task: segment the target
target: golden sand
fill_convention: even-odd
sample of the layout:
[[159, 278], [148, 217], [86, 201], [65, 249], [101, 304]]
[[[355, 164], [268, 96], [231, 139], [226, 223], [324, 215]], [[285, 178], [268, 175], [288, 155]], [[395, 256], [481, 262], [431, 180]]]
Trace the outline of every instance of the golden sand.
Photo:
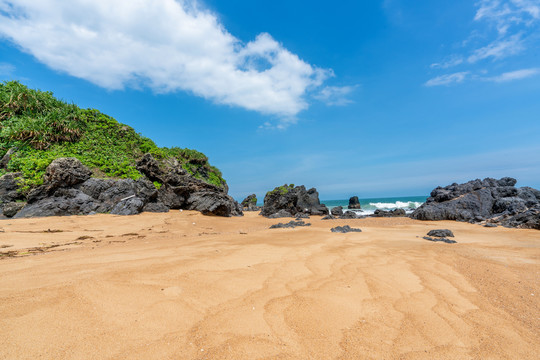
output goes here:
[[[290, 219], [269, 220], [249, 212], [242, 218], [205, 217], [195, 212], [175, 211], [164, 214], [144, 214], [126, 217], [107, 215], [10, 220], [0, 222], [0, 359], [539, 359], [540, 349], [540, 231], [485, 227], [457, 222], [421, 222], [405, 218], [321, 221], [319, 216], [310, 218], [311, 227], [269, 230], [269, 225]], [[430, 229], [449, 228], [455, 233], [457, 244], [434, 243], [421, 239]], [[362, 233], [331, 234], [330, 227], [346, 224], [363, 229]]]

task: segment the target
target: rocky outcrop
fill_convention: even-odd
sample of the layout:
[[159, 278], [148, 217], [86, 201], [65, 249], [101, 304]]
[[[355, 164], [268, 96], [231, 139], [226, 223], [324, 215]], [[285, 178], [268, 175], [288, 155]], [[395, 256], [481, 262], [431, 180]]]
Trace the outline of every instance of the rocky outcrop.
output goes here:
[[137, 169], [147, 177], [150, 181], [154, 181], [161, 184], [158, 194], [158, 200], [171, 209], [197, 210], [206, 215], [225, 216], [239, 216], [243, 215], [241, 205], [227, 194], [227, 187], [220, 187], [215, 185], [209, 184], [190, 175], [177, 163], [170, 163], [163, 166], [155, 159], [150, 154], [146, 154], [137, 164]]
[[306, 190], [305, 186], [283, 185], [285, 186], [278, 187], [267, 193], [264, 200], [264, 204], [261, 210], [261, 215], [268, 217], [279, 212], [281, 209], [291, 214], [303, 213], [310, 215], [328, 215], [328, 210], [325, 205], [320, 204], [319, 196], [317, 190], [314, 188]]
[[434, 237], [454, 237], [454, 235], [452, 231], [448, 229], [436, 229], [434, 230], [430, 230], [427, 234], [427, 236]]
[[356, 196], [354, 196], [350, 198], [349, 201], [348, 209], [361, 209], [361, 204], [360, 206], [359, 198]]
[[362, 232], [362, 230], [358, 228], [352, 228], [348, 225], [343, 225], [345, 226], [339, 226], [332, 228], [331, 227], [331, 232], [339, 233], [358, 232]]
[[[141, 170], [147, 177], [136, 180], [128, 179], [119, 180], [91, 178], [91, 171], [75, 158], [62, 158], [54, 160], [46, 170], [43, 185], [32, 190], [26, 198], [27, 202], [25, 206], [13, 205], [14, 201], [21, 200], [17, 182], [18, 174], [7, 174], [0, 178], [0, 200], [4, 205], [4, 215], [18, 218], [42, 216], [83, 215], [98, 213], [107, 213], [121, 215], [133, 215], [143, 211], [156, 212], [167, 212], [170, 208], [177, 209], [196, 210], [206, 215], [229, 216], [242, 214], [239, 204], [226, 194], [226, 189], [205, 183], [192, 177], [180, 167], [164, 170], [150, 155], [146, 155], [141, 162]], [[150, 180], [162, 183], [158, 190]]]
[[294, 228], [300, 226], [311, 226], [311, 223], [305, 223], [304, 221], [300, 220], [298, 221], [291, 221], [288, 223], [281, 223], [275, 224], [270, 226], [270, 229], [285, 228]]
[[378, 209], [374, 211], [373, 217], [401, 217], [406, 216], [406, 211], [403, 209], [396, 209], [387, 211], [385, 210]]
[[331, 209], [331, 215], [335, 216], [339, 216], [338, 217], [343, 215], [343, 208], [340, 206], [338, 206]]
[[498, 180], [489, 178], [482, 180], [477, 179], [463, 184], [454, 184], [444, 187], [438, 187], [432, 191], [426, 202], [411, 214], [411, 218], [422, 220], [448, 220], [467, 221], [473, 223], [494, 223], [509, 227], [528, 228], [540, 229], [540, 191], [529, 187], [515, 188], [516, 180], [512, 178], [507, 177]]
[[340, 217], [340, 219], [355, 219], [359, 218], [357, 214], [355, 212], [351, 211], [345, 211]]
[[261, 208], [257, 206], [257, 198], [255, 194], [251, 194], [246, 197], [241, 203], [242, 209], [244, 211], [259, 211], [260, 209]]

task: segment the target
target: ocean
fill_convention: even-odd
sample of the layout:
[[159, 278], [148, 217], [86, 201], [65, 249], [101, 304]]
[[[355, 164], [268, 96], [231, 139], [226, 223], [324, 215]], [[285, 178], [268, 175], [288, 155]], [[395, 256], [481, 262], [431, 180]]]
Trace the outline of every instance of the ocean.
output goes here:
[[[363, 215], [369, 215], [374, 213], [378, 209], [384, 210], [405, 209], [408, 214], [425, 202], [427, 198], [426, 196], [410, 196], [408, 197], [373, 198], [359, 199], [362, 210], [351, 210]], [[348, 198], [343, 200], [321, 200], [321, 203], [326, 205], [330, 209], [334, 207], [341, 206], [343, 207], [344, 211], [347, 210], [348, 204]]]

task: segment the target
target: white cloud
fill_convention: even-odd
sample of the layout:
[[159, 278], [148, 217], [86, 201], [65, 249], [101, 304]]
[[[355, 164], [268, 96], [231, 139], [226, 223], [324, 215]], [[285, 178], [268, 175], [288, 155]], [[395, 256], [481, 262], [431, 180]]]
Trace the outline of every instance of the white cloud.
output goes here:
[[444, 69], [456, 66], [461, 64], [465, 61], [464, 60], [462, 56], [453, 55], [448, 58], [442, 62], [438, 63], [434, 63], [430, 65], [431, 68], [438, 69]]
[[308, 107], [306, 95], [318, 87], [331, 75], [331, 71], [318, 68], [302, 60], [264, 32], [251, 42], [243, 43], [226, 30], [215, 15], [202, 7], [194, 0], [38, 0], [0, 0], [0, 34], [51, 68], [89, 81], [107, 89], [121, 89], [128, 87], [148, 86], [157, 92], [187, 91], [218, 103], [236, 106], [289, 119]]
[[[524, 56], [530, 48], [538, 47], [538, 34], [540, 30], [540, 0], [480, 0], [475, 2], [476, 10], [474, 21], [475, 27], [468, 38], [462, 42], [460, 54], [453, 54], [444, 61], [432, 64], [431, 69], [446, 69], [451, 67], [460, 66], [464, 71], [477, 72], [471, 66], [480, 62], [487, 72], [489, 65], [488, 61], [497, 62], [510, 57], [520, 55]], [[443, 81], [448, 78], [444, 75], [432, 80]], [[470, 76], [478, 80], [486, 80], [481, 76]]]
[[536, 0], [482, 0], [477, 3], [478, 9], [474, 18], [476, 21], [485, 20], [495, 25], [500, 34], [505, 34], [508, 32], [509, 28], [517, 24], [522, 24], [529, 25], [536, 20], [540, 19], [540, 1]]
[[459, 73], [448, 74], [442, 75], [431, 79], [424, 84], [424, 85], [428, 87], [445, 85], [449, 85], [462, 82], [465, 80], [469, 73], [467, 72], [457, 72]]
[[333, 106], [344, 106], [353, 103], [347, 96], [353, 92], [358, 86], [344, 86], [340, 87], [334, 86], [325, 86], [318, 94], [314, 95], [314, 98], [325, 103], [325, 104]]
[[540, 74], [540, 68], [531, 68], [527, 69], [523, 69], [504, 73], [500, 75], [494, 77], [486, 78], [485, 80], [497, 82], [506, 82], [510, 81], [523, 79], [534, 76]]
[[524, 49], [523, 41], [520, 33], [510, 37], [502, 40], [497, 40], [486, 46], [476, 50], [474, 52], [468, 59], [468, 62], [473, 63], [491, 57], [498, 59], [517, 54]]

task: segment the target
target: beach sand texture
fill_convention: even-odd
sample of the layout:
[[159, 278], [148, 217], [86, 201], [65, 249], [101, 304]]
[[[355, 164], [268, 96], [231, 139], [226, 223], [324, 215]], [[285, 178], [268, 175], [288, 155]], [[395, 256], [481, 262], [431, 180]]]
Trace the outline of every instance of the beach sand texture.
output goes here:
[[[135, 216], [98, 215], [0, 221], [0, 329], [0, 359], [538, 359], [540, 352], [540, 231], [486, 227], [450, 221], [422, 222], [403, 218], [320, 221], [320, 217], [311, 217], [312, 227], [268, 230], [269, 225], [291, 219], [267, 219], [250, 212], [241, 218], [206, 217], [191, 211], [173, 211], [165, 214], [143, 214]], [[430, 229], [445, 228], [453, 230], [457, 244], [434, 243], [421, 239]], [[363, 229], [362, 233], [331, 234], [330, 227], [346, 224]]]

